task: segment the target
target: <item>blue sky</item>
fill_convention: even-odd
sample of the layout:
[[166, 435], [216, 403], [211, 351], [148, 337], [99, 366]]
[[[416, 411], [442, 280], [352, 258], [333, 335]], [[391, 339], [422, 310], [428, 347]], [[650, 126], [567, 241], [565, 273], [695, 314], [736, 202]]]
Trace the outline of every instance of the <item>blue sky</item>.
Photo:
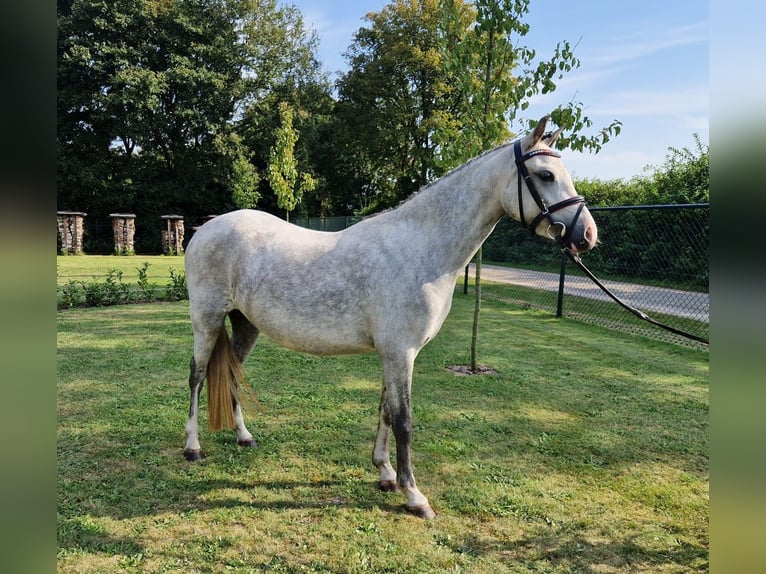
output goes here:
[[[608, 125], [615, 118], [623, 123], [622, 132], [597, 154], [565, 152], [564, 161], [573, 177], [602, 179], [629, 178], [643, 173], [647, 165], [659, 167], [664, 163], [669, 147], [694, 149], [694, 132], [707, 144], [709, 138], [708, 53], [708, 3], [700, 0], [646, 0], [640, 2], [549, 0], [531, 0], [529, 13], [525, 19], [531, 30], [521, 41], [535, 50], [540, 57], [550, 57], [558, 41], [567, 40], [573, 45], [578, 43], [575, 53], [582, 65], [559, 81], [555, 93], [534, 98], [522, 116], [537, 119], [559, 105], [574, 100], [584, 103], [586, 113], [594, 122], [593, 129]], [[308, 28], [316, 30], [320, 39], [319, 58], [329, 72], [345, 71], [347, 67], [342, 55], [350, 44], [354, 33], [365, 24], [364, 15], [381, 10], [388, 2], [384, 0], [286, 0], [301, 9]], [[522, 126], [514, 125], [511, 129], [518, 132]]]

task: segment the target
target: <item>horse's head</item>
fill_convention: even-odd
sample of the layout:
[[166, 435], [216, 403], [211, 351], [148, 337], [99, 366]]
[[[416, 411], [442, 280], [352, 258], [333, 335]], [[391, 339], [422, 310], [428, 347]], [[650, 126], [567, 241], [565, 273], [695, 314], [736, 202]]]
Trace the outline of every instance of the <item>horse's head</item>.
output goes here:
[[518, 174], [515, 182], [505, 194], [504, 205], [507, 213], [519, 221], [534, 234], [554, 240], [575, 253], [581, 253], [594, 247], [597, 241], [597, 228], [583, 198], [577, 194], [570, 176], [553, 146], [561, 132], [561, 128], [552, 134], [544, 134], [549, 115], [540, 120], [532, 133], [514, 142], [513, 151]]

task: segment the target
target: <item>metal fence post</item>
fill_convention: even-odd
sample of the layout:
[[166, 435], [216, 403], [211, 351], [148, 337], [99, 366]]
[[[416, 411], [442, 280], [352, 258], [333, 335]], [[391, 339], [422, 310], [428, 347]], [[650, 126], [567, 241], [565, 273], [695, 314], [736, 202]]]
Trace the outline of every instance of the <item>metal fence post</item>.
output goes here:
[[563, 315], [563, 304], [564, 288], [567, 258], [566, 254], [562, 250], [561, 259], [559, 283], [557, 306], [556, 317], [560, 319]]

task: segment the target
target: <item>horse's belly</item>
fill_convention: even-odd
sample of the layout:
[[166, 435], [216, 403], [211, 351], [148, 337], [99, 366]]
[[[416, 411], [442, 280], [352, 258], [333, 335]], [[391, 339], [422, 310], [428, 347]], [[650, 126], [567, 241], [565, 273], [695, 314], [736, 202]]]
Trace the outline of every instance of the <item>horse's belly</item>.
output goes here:
[[334, 355], [353, 354], [369, 352], [374, 350], [374, 345], [371, 339], [364, 337], [357, 333], [327, 332], [320, 335], [310, 330], [278, 329], [266, 329], [261, 332], [279, 344], [291, 350], [319, 355]]
[[259, 312], [248, 313], [249, 318], [262, 334], [289, 349], [319, 355], [337, 355], [369, 352], [375, 349], [373, 340], [363, 327], [364, 323], [359, 317], [334, 317], [330, 315], [316, 317], [310, 313], [293, 312], [289, 313], [281, 312], [278, 308], [272, 307], [267, 310], [263, 309]]
[[282, 338], [278, 335], [266, 333], [268, 337], [285, 347], [292, 350], [317, 355], [340, 355], [364, 353], [370, 352], [375, 350], [374, 346], [371, 341], [367, 342], [361, 341], [316, 339], [290, 337]]

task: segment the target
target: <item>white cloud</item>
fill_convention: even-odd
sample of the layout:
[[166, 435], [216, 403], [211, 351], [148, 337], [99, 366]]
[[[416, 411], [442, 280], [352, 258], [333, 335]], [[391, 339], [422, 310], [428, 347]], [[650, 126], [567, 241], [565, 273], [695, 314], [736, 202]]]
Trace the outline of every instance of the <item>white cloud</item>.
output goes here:
[[692, 87], [681, 89], [657, 90], [653, 91], [645, 90], [624, 91], [611, 93], [608, 100], [592, 106], [590, 112], [594, 114], [612, 116], [645, 116], [692, 115], [698, 113], [707, 115], [709, 104], [708, 90], [706, 85], [705, 87]]
[[645, 57], [667, 49], [708, 41], [708, 23], [703, 21], [664, 29], [653, 26], [622, 35], [605, 39], [604, 43], [591, 49], [590, 53], [583, 56], [582, 60], [592, 64], [611, 64]]

